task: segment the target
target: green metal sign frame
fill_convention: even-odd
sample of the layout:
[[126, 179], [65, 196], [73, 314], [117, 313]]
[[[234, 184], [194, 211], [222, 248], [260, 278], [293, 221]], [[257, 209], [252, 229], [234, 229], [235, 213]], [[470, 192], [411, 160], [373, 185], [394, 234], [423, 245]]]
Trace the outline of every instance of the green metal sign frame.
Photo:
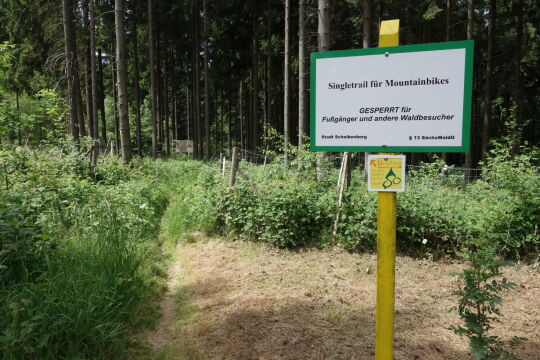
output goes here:
[[[468, 152], [470, 147], [471, 111], [472, 93], [474, 40], [466, 40], [464, 41], [459, 41], [386, 47], [320, 52], [311, 53], [310, 64], [310, 151], [339, 152]], [[316, 122], [316, 87], [317, 59], [362, 56], [383, 54], [387, 53], [391, 54], [443, 50], [450, 50], [453, 49], [465, 49], [464, 97], [463, 104], [462, 137], [462, 142], [460, 146], [315, 146]]]

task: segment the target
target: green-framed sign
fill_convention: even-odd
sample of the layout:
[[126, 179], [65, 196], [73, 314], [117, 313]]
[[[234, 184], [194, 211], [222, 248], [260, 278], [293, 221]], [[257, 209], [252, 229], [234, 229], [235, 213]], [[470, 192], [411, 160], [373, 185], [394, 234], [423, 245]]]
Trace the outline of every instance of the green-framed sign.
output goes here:
[[470, 138], [473, 55], [474, 44], [471, 40], [451, 42], [311, 53], [311, 66], [310, 147], [312, 151], [411, 152], [469, 152]]

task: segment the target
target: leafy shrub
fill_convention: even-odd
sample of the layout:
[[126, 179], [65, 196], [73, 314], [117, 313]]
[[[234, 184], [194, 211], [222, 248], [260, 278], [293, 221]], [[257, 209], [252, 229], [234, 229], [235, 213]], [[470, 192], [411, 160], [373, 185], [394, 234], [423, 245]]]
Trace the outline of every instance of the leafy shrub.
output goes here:
[[0, 235], [2, 247], [0, 249], [0, 284], [7, 286], [18, 283], [22, 281], [29, 281], [33, 279], [43, 271], [46, 259], [46, 255], [50, 252], [51, 244], [48, 240], [47, 236], [40, 234], [39, 229], [36, 228], [28, 213], [27, 208], [20, 204], [7, 200], [4, 196], [0, 196]]
[[477, 230], [474, 228], [475, 216], [478, 212], [477, 204], [470, 201], [469, 196], [459, 188], [443, 185], [436, 182], [437, 176], [433, 176], [426, 173], [419, 173], [411, 175], [406, 191], [398, 196], [398, 216], [397, 235], [399, 248], [415, 255], [441, 256], [447, 254], [454, 254], [459, 251], [464, 241], [477, 234]]
[[218, 207], [217, 205], [226, 185], [221, 177], [216, 170], [200, 162], [194, 161], [184, 161], [179, 164], [174, 165], [176, 171], [181, 170], [175, 178], [182, 185], [175, 189], [169, 206], [170, 208], [165, 215], [162, 222], [163, 230], [164, 235], [176, 242], [188, 232], [199, 231], [210, 233], [217, 231]]
[[294, 247], [310, 245], [319, 243], [324, 232], [328, 232], [331, 218], [330, 214], [326, 213], [320, 201], [321, 193], [321, 184], [308, 181], [302, 181], [296, 176], [287, 176], [288, 174], [275, 167], [269, 169], [264, 178], [257, 178], [261, 170], [253, 169], [248, 180], [244, 179], [238, 180], [236, 186], [224, 195], [219, 205], [219, 212], [221, 216], [221, 223], [229, 230], [244, 237], [257, 241], [266, 242], [281, 247]]
[[159, 266], [160, 254], [156, 240], [158, 220], [176, 183], [167, 183], [175, 178], [167, 176], [166, 162], [135, 161], [132, 168], [126, 168], [117, 160], [105, 159], [101, 178], [96, 181], [89, 174], [88, 160], [75, 152], [67, 152], [51, 148], [33, 151], [21, 148], [0, 154], [0, 170], [5, 180], [0, 188], [0, 317], [0, 352], [3, 359], [37, 358], [42, 359], [75, 358], [121, 358], [127, 331], [139, 309], [158, 290], [154, 277], [163, 272]]
[[[359, 185], [358, 187], [354, 186], [349, 189], [345, 194], [343, 201], [342, 211], [336, 239], [338, 245], [350, 251], [373, 251], [376, 249], [377, 233], [377, 197], [375, 193], [367, 192], [367, 185]], [[355, 175], [363, 179], [363, 175], [355, 174]]]
[[504, 255], [531, 260], [537, 260], [540, 249], [540, 188], [535, 185], [540, 173], [538, 165], [538, 150], [523, 148], [520, 155], [511, 154], [511, 149], [503, 144], [499, 144], [494, 148], [484, 166], [484, 174], [483, 179], [470, 186], [470, 193], [474, 200], [482, 205], [483, 214], [480, 218], [478, 225], [483, 233], [492, 234], [493, 241], [500, 245], [499, 252]]
[[500, 322], [501, 313], [499, 307], [502, 301], [500, 294], [502, 291], [514, 288], [515, 284], [507, 280], [501, 273], [501, 268], [505, 263], [496, 257], [496, 247], [485, 243], [484, 239], [484, 245], [475, 246], [464, 255], [465, 259], [469, 261], [470, 267], [465, 269], [460, 275], [464, 285], [454, 294], [459, 296], [459, 305], [451, 310], [457, 311], [463, 321], [463, 326], [450, 327], [456, 334], [467, 337], [472, 355], [478, 360], [511, 359], [519, 359], [508, 351], [508, 347], [512, 348], [526, 340], [525, 338], [515, 337], [507, 344], [497, 336], [488, 334], [495, 323]]
[[[415, 255], [435, 257], [456, 255], [471, 241], [486, 234], [493, 234], [493, 240], [500, 245], [498, 252], [502, 255], [517, 258], [537, 255], [539, 249], [540, 197], [538, 188], [532, 185], [539, 172], [534, 164], [535, 152], [531, 150], [515, 157], [504, 147], [496, 147], [484, 166], [484, 179], [467, 185], [459, 181], [450, 181], [441, 173], [442, 159], [430, 164], [424, 164], [417, 170], [408, 175], [407, 191], [398, 195], [397, 247], [399, 251]], [[313, 158], [300, 151], [294, 166], [284, 167], [279, 159], [263, 167], [241, 162], [241, 175], [235, 188], [224, 194], [218, 205], [219, 220], [218, 227], [225, 228], [249, 239], [264, 241], [285, 247], [298, 246], [319, 241], [330, 228], [335, 215], [337, 203], [337, 192], [335, 186], [338, 171], [327, 168], [322, 182], [315, 182], [314, 177]], [[345, 193], [336, 244], [351, 251], [374, 250], [376, 243], [376, 194], [367, 192], [364, 175], [359, 171], [355, 171], [352, 187]], [[304, 223], [306, 230], [299, 225]]]

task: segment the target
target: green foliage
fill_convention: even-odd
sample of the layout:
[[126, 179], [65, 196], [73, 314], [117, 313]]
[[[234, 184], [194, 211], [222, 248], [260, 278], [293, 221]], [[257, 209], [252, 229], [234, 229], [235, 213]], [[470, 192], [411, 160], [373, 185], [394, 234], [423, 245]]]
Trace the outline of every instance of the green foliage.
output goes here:
[[40, 141], [45, 141], [51, 144], [58, 144], [60, 140], [64, 139], [66, 135], [64, 114], [65, 114], [64, 104], [62, 100], [54, 91], [47, 89], [39, 91], [33, 98], [28, 100], [22, 111], [21, 116], [22, 125], [21, 129], [28, 139], [34, 140], [31, 142], [36, 144]]
[[242, 174], [237, 181], [235, 187], [225, 192], [218, 205], [220, 214], [219, 225], [226, 231], [232, 232], [248, 239], [265, 242], [281, 247], [294, 247], [320, 244], [330, 228], [332, 216], [326, 209], [327, 204], [332, 202], [327, 200], [326, 182], [318, 183], [305, 175], [309, 172], [289, 171], [277, 161], [264, 168], [242, 162], [240, 166]]
[[496, 258], [496, 247], [485, 243], [471, 250], [464, 256], [471, 266], [459, 274], [464, 283], [459, 291], [453, 293], [459, 296], [459, 305], [451, 310], [457, 311], [463, 322], [463, 326], [450, 327], [456, 334], [466, 336], [469, 340], [469, 344], [472, 355], [478, 360], [511, 359], [519, 359], [506, 348], [512, 348], [527, 339], [515, 336], [507, 345], [498, 336], [490, 335], [494, 323], [500, 322], [501, 313], [499, 307], [502, 301], [501, 292], [515, 287], [514, 283], [508, 281], [501, 273], [501, 268], [505, 263]]
[[398, 247], [407, 250], [414, 255], [426, 255], [430, 257], [438, 257], [447, 254], [456, 254], [460, 249], [463, 243], [477, 232], [474, 225], [482, 214], [479, 210], [478, 204], [470, 201], [470, 195], [459, 187], [447, 185], [447, 178], [441, 174], [442, 163], [437, 161], [431, 164], [424, 164], [408, 176], [408, 182], [406, 191], [398, 196]]
[[194, 161], [183, 161], [179, 164], [170, 165], [175, 168], [169, 172], [181, 185], [175, 189], [169, 206], [169, 210], [164, 216], [162, 222], [162, 232], [166, 238], [175, 242], [188, 237], [190, 232], [199, 231], [209, 233], [217, 231], [216, 227], [218, 215], [218, 202], [225, 189], [225, 184], [223, 180], [216, 170], [218, 168], [212, 168], [200, 162]]
[[377, 197], [375, 193], [367, 192], [367, 179], [362, 171], [355, 171], [353, 174], [353, 179], [360, 179], [357, 184], [353, 183], [352, 187], [346, 192], [343, 201], [342, 212], [338, 226], [337, 239], [338, 244], [344, 248], [351, 251], [374, 251], [376, 247], [377, 231]]
[[32, 145], [39, 145], [42, 141], [51, 144], [58, 144], [66, 137], [65, 120], [65, 105], [59, 95], [51, 89], [41, 89], [32, 96], [27, 96], [16, 87], [12, 89], [14, 80], [10, 78], [11, 72], [15, 66], [13, 53], [20, 49], [7, 43], [0, 44], [0, 141], [13, 140], [17, 137]]
[[[11, 51], [14, 46], [8, 43], [9, 42], [0, 43], [0, 92], [6, 91], [7, 81], [7, 72], [11, 65], [13, 58]], [[0, 95], [1, 97], [1, 92]]]
[[65, 123], [65, 106], [61, 98], [53, 90], [43, 89], [31, 97], [24, 95], [19, 95], [17, 101], [17, 95], [10, 93], [0, 97], [0, 140], [4, 140], [8, 139], [13, 140], [16, 136], [20, 136], [21, 140], [32, 145], [39, 145], [43, 142], [50, 144], [59, 144], [66, 138]]
[[251, 184], [241, 180], [235, 187], [225, 194], [220, 204], [221, 219], [226, 228], [244, 237], [257, 241], [266, 242], [281, 247], [294, 247], [310, 245], [320, 242], [322, 234], [329, 224], [328, 218], [325, 220], [318, 194], [313, 185], [297, 182], [280, 181], [255, 188]]
[[422, 17], [423, 17], [424, 20], [429, 21], [434, 20], [443, 10], [443, 9], [439, 7], [435, 1], [427, 1], [427, 8]]
[[485, 233], [492, 234], [494, 241], [499, 244], [501, 254], [531, 260], [537, 260], [540, 247], [540, 189], [536, 184], [540, 171], [537, 164], [538, 158], [538, 149], [530, 148], [521, 148], [519, 156], [512, 154], [506, 143], [496, 144], [484, 165], [483, 178], [470, 186], [471, 196], [482, 205], [483, 215], [478, 222], [479, 230]]
[[166, 174], [171, 165], [161, 161], [156, 162], [136, 160], [131, 168], [124, 167], [118, 159], [104, 158], [96, 181], [90, 175], [88, 159], [70, 150], [70, 144], [64, 144], [64, 151], [52, 148], [35, 151], [21, 148], [0, 152], [0, 235], [0, 358], [5, 360], [33, 358], [46, 359], [72, 359], [121, 358], [126, 343], [128, 326], [135, 323], [146, 302], [157, 293], [158, 287], [155, 277], [163, 272], [159, 265], [161, 256], [156, 238], [159, 219], [176, 183], [174, 177]]
[[[407, 191], [398, 195], [398, 213], [397, 244], [400, 251], [416, 256], [438, 257], [456, 255], [478, 238], [489, 234], [494, 243], [500, 244], [498, 254], [504, 257], [516, 258], [532, 261], [536, 260], [540, 249], [539, 224], [540, 195], [538, 187], [534, 186], [539, 171], [534, 162], [538, 157], [535, 149], [521, 149], [521, 155], [512, 155], [508, 146], [496, 146], [484, 164], [483, 179], [466, 185], [462, 175], [456, 175], [455, 169], [445, 166], [441, 160], [422, 165], [408, 175]], [[315, 155], [304, 149], [291, 149], [291, 161], [288, 167], [283, 165], [283, 158], [276, 153], [268, 152], [275, 159], [264, 167], [241, 162], [236, 187], [222, 193], [226, 181], [212, 177], [199, 177], [183, 197], [178, 204], [190, 219], [197, 213], [202, 214], [207, 228], [231, 232], [251, 240], [268, 242], [281, 247], [295, 247], [326, 242], [336, 212], [337, 200], [335, 158], [327, 157], [321, 161], [325, 174], [322, 182], [315, 181]], [[365, 174], [357, 169], [353, 176], [353, 183], [345, 194], [337, 234], [337, 245], [352, 251], [374, 251], [376, 243], [376, 194], [367, 192]], [[281, 139], [275, 134], [273, 141], [279, 146]], [[194, 226], [193, 229], [203, 230], [203, 226]], [[195, 204], [205, 204], [201, 210]], [[217, 174], [217, 167], [211, 171]]]

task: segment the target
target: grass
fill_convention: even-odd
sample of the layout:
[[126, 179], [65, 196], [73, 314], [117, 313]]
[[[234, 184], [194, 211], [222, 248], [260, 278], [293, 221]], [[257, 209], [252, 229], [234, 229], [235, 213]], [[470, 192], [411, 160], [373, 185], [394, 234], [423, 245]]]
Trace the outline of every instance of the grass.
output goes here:
[[195, 171], [183, 173], [184, 178], [182, 183], [187, 185], [175, 189], [174, 193], [161, 220], [159, 238], [169, 271], [167, 277], [166, 289], [160, 298], [154, 305], [160, 317], [156, 327], [150, 331], [142, 329], [136, 337], [138, 346], [131, 354], [131, 359], [142, 360], [146, 359], [159, 360], [196, 360], [200, 358], [199, 353], [181, 334], [184, 326], [197, 318], [198, 314], [197, 310], [189, 300], [190, 290], [185, 287], [185, 275], [180, 266], [185, 260], [179, 250], [179, 244], [195, 244], [200, 238], [200, 233], [193, 231], [203, 229], [209, 230], [205, 226], [204, 217], [200, 217], [200, 204], [194, 189], [198, 190], [201, 197], [204, 193], [199, 189], [196, 180], [198, 175]]
[[[154, 305], [165, 286], [164, 256], [158, 236], [159, 222], [168, 199], [175, 193], [187, 176], [194, 176], [203, 165], [190, 161], [136, 161], [131, 168], [124, 167], [119, 160], [107, 159], [99, 169], [100, 181], [96, 183], [86, 178], [87, 161], [70, 155], [66, 158], [20, 152], [15, 160], [24, 159], [24, 171], [11, 173], [9, 189], [1, 189], [2, 205], [15, 212], [7, 200], [19, 203], [26, 212], [11, 216], [15, 225], [11, 228], [14, 236], [0, 238], [0, 250], [18, 247], [17, 239], [31, 231], [33, 246], [25, 248], [39, 254], [40, 263], [32, 269], [31, 275], [6, 282], [0, 277], [0, 360], [35, 359], [45, 360], [54, 359], [123, 359], [134, 328], [151, 327], [158, 322]], [[35, 216], [24, 223], [24, 227], [15, 223], [17, 218], [28, 217], [28, 213]], [[38, 239], [45, 239], [50, 246], [41, 248]], [[0, 210], [0, 223], [4, 226], [4, 213]], [[34, 266], [29, 260], [25, 266]], [[27, 259], [33, 259], [28, 252]]]
[[7, 329], [7, 336], [13, 340], [4, 347], [3, 359], [20, 359], [25, 354], [39, 354], [39, 359], [79, 359], [117, 358], [122, 354], [130, 324], [139, 321], [134, 316], [145, 319], [145, 312], [142, 305], [147, 303], [155, 296], [159, 283], [155, 278], [160, 272], [159, 266], [153, 265], [160, 262], [156, 243], [138, 243], [118, 227], [109, 227], [103, 218], [99, 229], [95, 229], [92, 236], [68, 238], [48, 261], [46, 271], [36, 282], [20, 284], [8, 293], [8, 301], [17, 309], [7, 314], [12, 325]]
[[[180, 244], [177, 251], [182, 269], [181, 284], [178, 288], [175, 327], [166, 346], [162, 348], [157, 359], [183, 360], [188, 359], [242, 359], [265, 358], [296, 359], [364, 359], [372, 358], [374, 349], [375, 275], [373, 271], [376, 259], [370, 254], [352, 254], [337, 250], [323, 250], [311, 249], [299, 251], [280, 250], [264, 244], [199, 237], [195, 244]], [[395, 345], [396, 359], [409, 360], [415, 359], [436, 360], [461, 358], [469, 359], [467, 341], [446, 329], [449, 325], [459, 323], [458, 316], [448, 311], [456, 302], [453, 292], [457, 287], [457, 279], [452, 275], [464, 266], [458, 262], [435, 262], [398, 256], [396, 278], [396, 336]], [[505, 268], [506, 276], [522, 285], [503, 305], [504, 323], [496, 324], [495, 333], [504, 337], [508, 334], [528, 336], [529, 341], [516, 349], [522, 359], [535, 360], [540, 348], [540, 311], [534, 306], [540, 294], [540, 275], [531, 267]]]
[[198, 351], [187, 343], [178, 342], [180, 343], [166, 345], [164, 349], [155, 357], [152, 359], [159, 360], [196, 360], [203, 359]]

